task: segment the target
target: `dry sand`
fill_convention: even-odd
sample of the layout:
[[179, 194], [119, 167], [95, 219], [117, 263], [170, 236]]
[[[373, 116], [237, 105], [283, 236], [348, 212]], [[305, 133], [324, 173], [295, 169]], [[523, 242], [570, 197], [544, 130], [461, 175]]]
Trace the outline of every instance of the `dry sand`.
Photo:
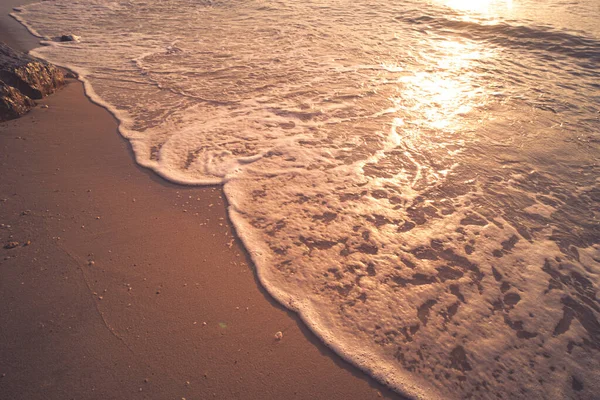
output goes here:
[[[88, 101], [79, 82], [71, 81], [65, 89], [40, 102], [40, 106], [19, 120], [0, 123], [0, 245], [19, 241], [18, 247], [0, 250], [0, 399], [7, 399], [246, 399], [347, 399], [398, 398], [395, 394], [350, 365], [324, 346], [295, 316], [274, 302], [258, 283], [251, 263], [228, 222], [221, 188], [191, 188], [172, 185], [134, 163], [128, 143], [119, 136], [115, 119], [105, 110]], [[18, 24], [4, 15], [22, 1], [4, 0], [0, 6], [0, 39], [24, 50], [38, 43]], [[274, 338], [278, 331], [284, 332], [281, 341]]]

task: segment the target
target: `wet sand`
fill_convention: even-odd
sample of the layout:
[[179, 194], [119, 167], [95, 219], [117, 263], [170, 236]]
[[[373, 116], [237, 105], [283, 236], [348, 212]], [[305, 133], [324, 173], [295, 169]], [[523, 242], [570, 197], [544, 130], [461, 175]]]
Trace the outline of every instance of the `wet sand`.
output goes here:
[[[43, 101], [25, 117], [0, 124], [0, 320], [0, 391], [2, 399], [202, 399], [209, 398], [232, 399], [348, 399], [399, 398], [328, 349], [296, 317], [273, 301], [259, 285], [252, 265], [228, 221], [221, 187], [204, 188], [182, 187], [165, 181], [135, 164], [128, 143], [118, 135], [116, 121], [107, 111], [86, 100], [81, 83], [71, 80], [65, 88]], [[6, 14], [15, 6], [26, 1], [9, 0], [0, 4], [0, 38], [19, 49], [29, 49], [38, 42]], [[18, 247], [4, 249], [11, 242], [18, 242]], [[280, 341], [274, 338], [278, 330], [284, 334]]]

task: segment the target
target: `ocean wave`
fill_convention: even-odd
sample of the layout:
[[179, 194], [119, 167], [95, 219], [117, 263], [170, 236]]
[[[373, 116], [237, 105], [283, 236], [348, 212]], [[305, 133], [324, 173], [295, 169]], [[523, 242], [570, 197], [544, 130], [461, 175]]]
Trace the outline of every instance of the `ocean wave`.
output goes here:
[[446, 17], [439, 15], [425, 15], [415, 10], [415, 11], [395, 17], [397, 21], [418, 27], [419, 30], [427, 29], [443, 35], [454, 35], [474, 40], [483, 41], [500, 46], [561, 55], [589, 62], [587, 66], [591, 69], [600, 69], [600, 41], [583, 33], [579, 34], [565, 31], [560, 31], [548, 26], [518, 25], [500, 21], [478, 20], [474, 21], [462, 19], [458, 16]]

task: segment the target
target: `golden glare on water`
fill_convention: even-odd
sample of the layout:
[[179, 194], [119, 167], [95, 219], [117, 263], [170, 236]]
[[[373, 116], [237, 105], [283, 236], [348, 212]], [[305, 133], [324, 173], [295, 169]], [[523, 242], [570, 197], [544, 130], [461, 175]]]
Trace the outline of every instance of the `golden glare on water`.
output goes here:
[[412, 124], [420, 130], [425, 129], [442, 130], [453, 132], [463, 127], [465, 115], [475, 107], [482, 106], [485, 102], [485, 89], [478, 81], [478, 75], [474, 70], [473, 64], [492, 55], [475, 43], [446, 40], [435, 44], [437, 54], [423, 54], [422, 56], [430, 66], [428, 69], [414, 72], [399, 78], [398, 82], [402, 84], [402, 98], [397, 100], [398, 108], [403, 110], [413, 117]]
[[[443, 40], [432, 40], [426, 47], [430, 50], [419, 54], [421, 69], [406, 69], [399, 65], [381, 65], [386, 71], [399, 74], [396, 81], [398, 88], [398, 95], [391, 98], [394, 104], [392, 111], [394, 115], [391, 123], [393, 133], [392, 137], [401, 142], [403, 147], [410, 149], [413, 153], [442, 151], [451, 154], [460, 153], [468, 136], [473, 132], [480, 121], [472, 119], [472, 110], [487, 105], [489, 93], [478, 70], [478, 66], [481, 62], [494, 56], [493, 50], [484, 48], [477, 42], [466, 40]], [[418, 167], [420, 171], [410, 184], [413, 188], [420, 179], [425, 179], [430, 183], [440, 179], [448, 173], [447, 167], [429, 165], [426, 173], [423, 166]]]
[[493, 13], [494, 9], [502, 8], [507, 9], [512, 9], [513, 4], [512, 0], [443, 0], [442, 2], [446, 5], [453, 8], [458, 10], [471, 12], [475, 12], [483, 14], [489, 14]]

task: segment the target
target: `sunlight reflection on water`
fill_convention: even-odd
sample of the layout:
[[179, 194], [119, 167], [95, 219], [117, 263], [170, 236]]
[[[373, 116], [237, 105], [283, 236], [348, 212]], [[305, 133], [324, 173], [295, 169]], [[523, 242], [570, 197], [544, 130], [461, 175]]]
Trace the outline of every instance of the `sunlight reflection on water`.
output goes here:
[[494, 13], [498, 9], [504, 9], [511, 10], [513, 7], [513, 0], [443, 0], [442, 3], [448, 6], [458, 10], [463, 11], [476, 12], [484, 14], [489, 14]]
[[477, 71], [477, 65], [494, 56], [493, 52], [485, 50], [480, 44], [468, 41], [448, 40], [431, 42], [434, 52], [422, 52], [421, 57], [428, 68], [422, 68], [409, 75], [402, 76], [398, 80], [402, 87], [401, 96], [397, 101], [400, 105], [399, 110], [404, 115], [412, 116], [409, 129], [422, 130], [442, 131], [446, 133], [454, 133], [464, 129], [469, 120], [465, 116], [475, 108], [483, 107], [486, 103], [488, 89]]

